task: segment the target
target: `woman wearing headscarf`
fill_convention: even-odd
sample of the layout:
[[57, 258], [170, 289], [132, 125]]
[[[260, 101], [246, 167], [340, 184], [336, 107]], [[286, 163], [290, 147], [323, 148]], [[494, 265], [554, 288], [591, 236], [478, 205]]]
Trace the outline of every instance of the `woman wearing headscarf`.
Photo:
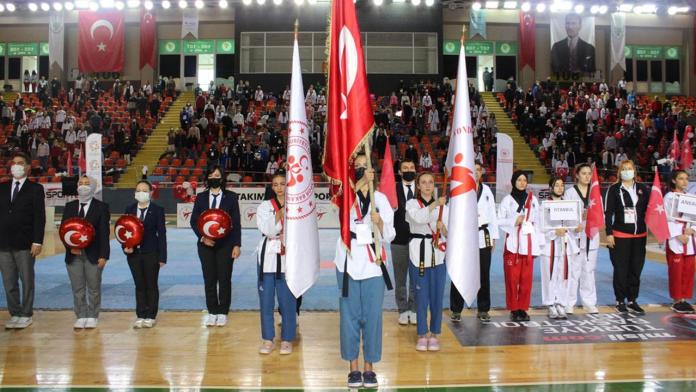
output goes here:
[[506, 233], [504, 255], [504, 266], [506, 293], [506, 303], [513, 321], [529, 321], [529, 316], [526, 312], [529, 308], [533, 274], [533, 259], [540, 254], [544, 239], [539, 230], [540, 219], [539, 214], [539, 203], [537, 199], [532, 193], [527, 191], [528, 180], [526, 175], [521, 171], [515, 171], [511, 180], [513, 191], [502, 200], [499, 209], [499, 228]]

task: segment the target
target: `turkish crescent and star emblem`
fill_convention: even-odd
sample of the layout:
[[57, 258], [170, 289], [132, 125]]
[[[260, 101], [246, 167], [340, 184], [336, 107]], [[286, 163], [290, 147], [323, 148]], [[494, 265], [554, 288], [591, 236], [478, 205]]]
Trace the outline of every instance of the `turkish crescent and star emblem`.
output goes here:
[[348, 119], [348, 97], [357, 77], [358, 67], [358, 57], [356, 41], [350, 29], [346, 25], [340, 30], [339, 43], [339, 69], [341, 74], [345, 76], [345, 83], [346, 81], [345, 92], [341, 92], [342, 104], [342, 108], [340, 116], [340, 119]]
[[[109, 33], [109, 42], [113, 38], [114, 30], [113, 24], [109, 21], [105, 19], [99, 19], [92, 24], [90, 28], [90, 35], [93, 40], [95, 39], [95, 32], [98, 28], [103, 27], [107, 29]], [[97, 44], [98, 51], [105, 52], [107, 47], [107, 45], [102, 41], [104, 40], [100, 40], [99, 44]]]

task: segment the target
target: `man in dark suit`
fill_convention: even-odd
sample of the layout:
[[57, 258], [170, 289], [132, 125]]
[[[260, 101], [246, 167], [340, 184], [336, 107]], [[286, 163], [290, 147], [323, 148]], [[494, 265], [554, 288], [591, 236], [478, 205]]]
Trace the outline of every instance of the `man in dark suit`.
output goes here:
[[555, 43], [552, 47], [551, 53], [552, 63], [551, 67], [553, 72], [562, 73], [595, 72], [595, 50], [594, 46], [587, 42], [582, 40], [579, 36], [581, 28], [582, 19], [580, 15], [575, 13], [568, 13], [565, 18], [565, 26], [568, 37]]
[[[198, 253], [201, 263], [204, 280], [206, 300], [208, 315], [206, 326], [224, 326], [227, 322], [227, 316], [231, 303], [231, 278], [234, 259], [239, 257], [241, 250], [241, 220], [237, 194], [225, 189], [223, 170], [217, 164], [209, 172], [207, 176], [207, 190], [197, 195], [191, 217], [190, 224], [198, 239], [197, 243]], [[221, 239], [213, 240], [204, 236], [198, 229], [198, 219], [204, 211], [215, 208], [222, 209], [230, 215], [232, 221], [231, 230]]]
[[[6, 328], [22, 329], [32, 324], [34, 292], [34, 271], [35, 257], [40, 254], [44, 237], [45, 217], [44, 191], [42, 185], [26, 180], [31, 168], [29, 159], [24, 153], [16, 153], [11, 162], [12, 181], [0, 184], [0, 269], [6, 294], [8, 310], [11, 318], [6, 324]], [[20, 301], [20, 279], [22, 293]]]
[[408, 283], [409, 249], [409, 244], [411, 237], [410, 228], [408, 223], [405, 218], [406, 212], [405, 205], [408, 200], [415, 198], [416, 192], [416, 186], [415, 182], [416, 172], [416, 167], [414, 162], [408, 159], [404, 159], [399, 165], [399, 172], [402, 180], [396, 183], [396, 191], [398, 202], [398, 208], [394, 214], [394, 225], [396, 232], [396, 236], [390, 245], [391, 249], [395, 283], [395, 295], [399, 317], [398, 322], [402, 325], [407, 325], [410, 319], [412, 324], [416, 324], [415, 286]]
[[77, 319], [74, 325], [74, 329], [96, 329], [101, 305], [101, 289], [102, 273], [110, 256], [110, 245], [109, 241], [110, 227], [110, 214], [108, 204], [94, 198], [98, 180], [83, 175], [78, 182], [78, 199], [67, 203], [65, 207], [61, 223], [67, 219], [77, 217], [86, 219], [95, 228], [95, 236], [91, 243], [83, 250], [66, 247], [65, 261], [73, 293], [74, 309]]
[[126, 208], [125, 213], [137, 217], [144, 223], [143, 241], [136, 248], [122, 248], [127, 256], [129, 266], [134, 280], [136, 293], [136, 314], [137, 318], [133, 326], [135, 328], [152, 328], [155, 324], [158, 308], [159, 297], [158, 278], [160, 268], [166, 264], [167, 258], [167, 244], [164, 208], [151, 202], [152, 186], [148, 181], [142, 180], [136, 184], [135, 193], [136, 202]]

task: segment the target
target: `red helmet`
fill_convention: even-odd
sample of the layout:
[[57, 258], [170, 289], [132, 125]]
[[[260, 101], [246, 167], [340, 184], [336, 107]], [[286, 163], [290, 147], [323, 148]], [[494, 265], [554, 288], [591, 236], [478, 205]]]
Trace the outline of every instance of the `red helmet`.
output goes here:
[[223, 238], [228, 235], [232, 225], [231, 219], [228, 213], [221, 209], [215, 208], [217, 209], [208, 209], [200, 215], [198, 222], [198, 228], [202, 236], [206, 237], [213, 240], [217, 240]]
[[83, 218], [73, 217], [75, 218], [69, 218], [62, 222], [59, 230], [59, 234], [61, 239], [66, 246], [71, 249], [83, 249], [89, 246], [95, 237], [95, 230], [92, 224]]
[[132, 215], [123, 215], [115, 222], [114, 233], [117, 241], [127, 248], [134, 248], [142, 243], [144, 234], [144, 225], [138, 218]]

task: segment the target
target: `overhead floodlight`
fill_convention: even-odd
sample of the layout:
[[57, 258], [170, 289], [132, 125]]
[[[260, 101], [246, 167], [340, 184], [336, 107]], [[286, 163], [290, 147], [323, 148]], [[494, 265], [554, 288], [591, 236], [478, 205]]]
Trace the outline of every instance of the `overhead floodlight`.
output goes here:
[[417, 6], [419, 6], [421, 4], [421, 0], [411, 0], [412, 5]]
[[5, 11], [5, 7], [4, 5], [0, 3], [0, 13], [4, 12]]
[[601, 5], [599, 8], [599, 13], [602, 14], [606, 14], [608, 11], [608, 6], [606, 5]]
[[169, 9], [171, 6], [171, 2], [167, 0], [163, 0], [165, 1], [162, 1], [161, 5], [163, 9]]
[[373, 0], [374, 5], [377, 6], [381, 6], [383, 4], [383, 0]]
[[16, 6], [12, 3], [7, 3], [6, 6], [7, 11], [12, 12], [14, 12], [16, 10]]
[[144, 2], [144, 8], [147, 10], [152, 10], [154, 7], [154, 5], [152, 1], [150, 1], [148, 0]]
[[75, 4], [73, 2], [67, 1], [69, 2], [65, 2], [64, 6], [65, 10], [70, 11], [71, 11], [75, 8]]
[[117, 1], [114, 3], [114, 7], [118, 10], [123, 10], [125, 8], [125, 4], [121, 1]]
[[428, 7], [430, 7], [434, 5], [434, 0], [425, 0], [425, 5]]
[[28, 6], [29, 10], [33, 12], [37, 11], [38, 10], [38, 6], [34, 3], [29, 3]]
[[41, 3], [40, 6], [43, 11], [49, 11], [51, 7], [50, 6], [48, 3]]
[[531, 3], [527, 2], [523, 2], [521, 6], [521, 10], [524, 12], [529, 12], [531, 8]]
[[643, 4], [639, 6], [633, 7], [633, 11], [638, 14], [653, 14], [657, 12], [657, 6], [654, 4], [647, 3], [649, 4]]
[[621, 12], [630, 12], [633, 10], [634, 6], [634, 4], [626, 3], [622, 4], [621, 3], [618, 7], [618, 10]]
[[200, 9], [204, 8], [205, 5], [203, 1], [201, 0], [197, 0], [194, 2], [195, 8]]
[[99, 8], [100, 7], [98, 2], [94, 1], [91, 1], [89, 4], [89, 9], [94, 12], [96, 12]]
[[482, 6], [480, 2], [474, 2], [472, 5], [472, 9], [475, 10], [480, 10]]
[[305, 0], [295, 0], [295, 4], [298, 6], [299, 6], [303, 5], [304, 1]]
[[574, 8], [575, 13], [580, 14], [582, 14], [583, 13], [585, 8], [583, 4], [576, 4]]
[[497, 9], [499, 5], [499, 2], [497, 1], [486, 1], [485, 6], [488, 9]]
[[283, 2], [283, 0], [273, 0], [273, 3], [277, 6], [281, 5]]
[[100, 6], [103, 8], [114, 8], [115, 6], [115, 0], [100, 0], [99, 2], [99, 6]]
[[517, 7], [517, 1], [504, 1], [503, 6], [504, 9], [516, 9]]
[[542, 13], [545, 12], [546, 8], [546, 4], [544, 3], [538, 3], [536, 6], [536, 10], [538, 13]]
[[184, 9], [188, 7], [187, 1], [183, 0], [179, 1], [178, 4], [179, 8]]
[[227, 0], [220, 0], [219, 3], [219, 7], [224, 9], [228, 8], [228, 4]]
[[140, 0], [128, 0], [127, 3], [128, 8], [136, 8], [140, 6]]
[[53, 4], [53, 8], [54, 10], [59, 12], [63, 10], [63, 4], [59, 2], [54, 2]]
[[247, 6], [251, 5], [252, 1], [250, 0], [242, 0], [243, 4]]

